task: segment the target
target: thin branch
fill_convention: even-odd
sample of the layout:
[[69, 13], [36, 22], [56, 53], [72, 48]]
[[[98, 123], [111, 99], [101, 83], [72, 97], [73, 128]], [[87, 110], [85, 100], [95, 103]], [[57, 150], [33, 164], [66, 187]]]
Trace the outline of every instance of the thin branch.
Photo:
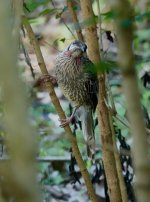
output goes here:
[[[59, 156], [55, 156], [49, 157], [50, 156], [46, 157], [37, 157], [36, 160], [38, 163], [47, 163], [57, 161], [63, 162], [67, 162], [70, 161], [70, 157], [69, 156], [67, 157], [61, 156], [63, 157]], [[11, 159], [8, 157], [0, 157], [0, 161], [5, 162], [5, 161], [9, 161]]]
[[121, 123], [128, 128], [130, 128], [129, 123], [128, 124], [127, 120], [123, 120], [122, 117], [121, 117], [117, 114], [115, 115], [113, 115], [114, 120], [117, 120]]
[[[108, 93], [111, 103], [112, 108], [108, 107], [110, 112], [113, 117], [114, 120], [117, 120], [125, 126], [130, 129], [130, 125], [127, 119], [124, 117], [124, 119], [118, 114], [116, 109], [113, 97], [110, 86], [109, 85], [108, 83], [107, 90], [108, 88]], [[150, 135], [150, 129], [146, 128], [147, 135]]]
[[[72, 31], [67, 24], [62, 16], [60, 16], [60, 20], [61, 19], [63, 23], [66, 27], [73, 37], [75, 40], [76, 38], [76, 37]], [[51, 0], [51, 2], [54, 8], [57, 9], [54, 2], [52, 1], [54, 0]], [[62, 15], [62, 14], [61, 13], [61, 15]]]
[[21, 38], [20, 37], [20, 41], [22, 48], [22, 50], [24, 54], [25, 58], [25, 60], [27, 64], [30, 68], [31, 74], [33, 78], [34, 79], [35, 79], [35, 75], [34, 70], [31, 63], [31, 60], [25, 46]]
[[[79, 167], [87, 188], [91, 201], [96, 202], [97, 202], [97, 198], [91, 182], [89, 174], [87, 170], [84, 162], [81, 156], [77, 143], [76, 138], [73, 134], [69, 126], [65, 126], [64, 129], [69, 140], [70, 141], [74, 156], [75, 156], [77, 163]], [[23, 19], [23, 25], [24, 25], [26, 29], [30, 40], [32, 45], [33, 45], [37, 59], [39, 66], [43, 75], [47, 75], [48, 73], [43, 57], [37, 40], [36, 39], [33, 31], [32, 28], [29, 23], [28, 20], [24, 14]], [[60, 119], [66, 119], [65, 114], [62, 108], [54, 90], [53, 84], [51, 82], [47, 82], [46, 84], [49, 95], [51, 98], [51, 100], [58, 114]]]
[[70, 14], [72, 18], [72, 20], [74, 24], [75, 29], [79, 40], [82, 41], [84, 41], [83, 34], [82, 36], [82, 31], [78, 20], [77, 15], [74, 8], [73, 0], [67, 0], [67, 3]]
[[[125, 126], [130, 129], [131, 129], [131, 127], [127, 119], [124, 118], [124, 119], [118, 114], [114, 114], [116, 115], [113, 115], [114, 120], [117, 120]], [[147, 135], [150, 135], [150, 129], [146, 128], [146, 131]]]

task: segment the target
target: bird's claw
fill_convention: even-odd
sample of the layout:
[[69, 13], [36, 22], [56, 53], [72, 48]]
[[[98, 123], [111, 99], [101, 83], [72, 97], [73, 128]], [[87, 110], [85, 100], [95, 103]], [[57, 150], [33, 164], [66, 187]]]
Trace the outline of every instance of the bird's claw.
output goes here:
[[72, 120], [72, 118], [70, 116], [69, 118], [63, 119], [59, 119], [60, 123], [61, 121], [60, 127], [62, 127], [62, 128], [70, 124]]
[[57, 82], [55, 77], [48, 74], [44, 75], [43, 75], [41, 79], [45, 82], [43, 83], [46, 83], [50, 81], [52, 84], [56, 84]]

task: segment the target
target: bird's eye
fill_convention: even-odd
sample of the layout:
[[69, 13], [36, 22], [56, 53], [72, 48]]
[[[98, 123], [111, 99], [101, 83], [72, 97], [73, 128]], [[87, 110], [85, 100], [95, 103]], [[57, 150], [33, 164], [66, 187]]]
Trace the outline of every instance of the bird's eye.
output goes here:
[[76, 41], [75, 41], [71, 44], [74, 45], [76, 44]]
[[85, 53], [87, 49], [87, 45], [85, 44], [84, 44], [84, 51]]

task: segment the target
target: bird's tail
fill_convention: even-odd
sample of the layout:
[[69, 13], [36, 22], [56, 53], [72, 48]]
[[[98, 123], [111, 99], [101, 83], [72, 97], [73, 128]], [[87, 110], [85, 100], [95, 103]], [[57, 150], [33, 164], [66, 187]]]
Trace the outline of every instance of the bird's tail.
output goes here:
[[81, 115], [80, 113], [80, 118], [82, 126], [83, 135], [86, 143], [87, 145], [87, 153], [88, 157], [94, 161], [95, 147], [95, 142], [94, 129], [94, 125], [93, 120], [92, 111], [91, 107], [87, 106], [82, 106], [83, 107], [80, 107], [81, 112], [80, 110]]

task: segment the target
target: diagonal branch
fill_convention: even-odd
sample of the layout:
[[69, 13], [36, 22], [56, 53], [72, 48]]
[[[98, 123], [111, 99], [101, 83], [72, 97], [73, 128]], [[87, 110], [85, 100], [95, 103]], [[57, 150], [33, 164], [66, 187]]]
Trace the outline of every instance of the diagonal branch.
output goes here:
[[[62, 16], [63, 11], [60, 16], [59, 16], [65, 26], [71, 34], [74, 39], [76, 39], [75, 35], [74, 34], [70, 28], [67, 24]], [[51, 0], [52, 6], [53, 4], [54, 9], [57, 9], [53, 0]]]
[[82, 31], [78, 20], [77, 15], [74, 9], [74, 5], [73, 0], [67, 0], [67, 5], [71, 16], [72, 18], [72, 22], [73, 20], [74, 25], [78, 38], [80, 41], [84, 41], [83, 34], [82, 36]]
[[[81, 172], [83, 178], [85, 182], [89, 196], [92, 202], [96, 202], [98, 201], [93, 187], [91, 182], [89, 174], [87, 170], [84, 162], [81, 156], [77, 143], [76, 139], [71, 130], [69, 126], [65, 126], [64, 129], [69, 140], [70, 141], [73, 152], [74, 155]], [[33, 31], [28, 20], [24, 14], [23, 17], [23, 25], [24, 25], [26, 29], [32, 45], [33, 45], [37, 59], [39, 66], [43, 75], [47, 75], [48, 73], [43, 57], [38, 43], [36, 39]], [[62, 108], [54, 90], [53, 84], [51, 82], [47, 82], [47, 84], [46, 84], [49, 95], [54, 106], [61, 120], [62, 119], [66, 119], [65, 114]]]

